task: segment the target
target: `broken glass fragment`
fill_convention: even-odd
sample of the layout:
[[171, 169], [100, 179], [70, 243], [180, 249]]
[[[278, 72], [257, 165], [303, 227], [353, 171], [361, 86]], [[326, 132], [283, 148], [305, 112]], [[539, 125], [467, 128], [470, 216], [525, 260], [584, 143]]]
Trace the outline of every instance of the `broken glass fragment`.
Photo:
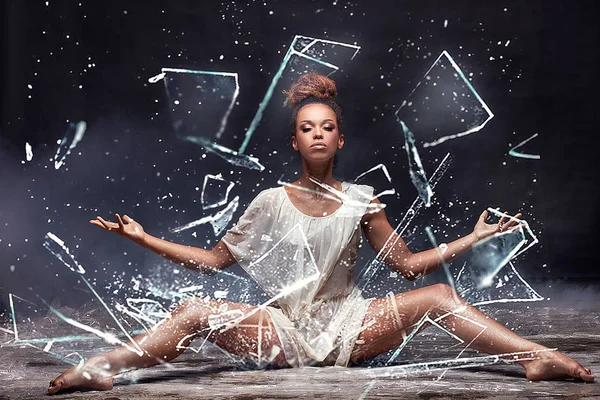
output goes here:
[[59, 169], [65, 162], [66, 158], [82, 139], [87, 129], [87, 124], [83, 121], [81, 121], [76, 124], [72, 123], [69, 123], [67, 131], [64, 136], [59, 142], [59, 146], [54, 157], [54, 161], [55, 169]]
[[429, 239], [433, 247], [439, 249], [439, 255], [442, 263], [443, 269], [449, 284], [453, 290], [456, 290], [453, 277], [449, 269], [449, 266], [445, 261], [443, 254], [443, 251], [439, 248], [431, 227], [427, 226], [425, 229]]
[[495, 116], [474, 88], [470, 81], [445, 49], [424, 75], [396, 112], [398, 119], [405, 122], [409, 128], [420, 141], [424, 142], [424, 147], [435, 146], [449, 140], [468, 135], [479, 131]]
[[375, 378], [381, 378], [388, 377], [392, 378], [405, 377], [413, 374], [441, 370], [463, 368], [468, 368], [499, 364], [513, 364], [522, 361], [532, 360], [540, 358], [539, 353], [550, 351], [556, 351], [557, 348], [540, 350], [499, 354], [493, 355], [473, 357], [456, 358], [448, 360], [439, 360], [435, 361], [394, 366], [380, 368], [366, 369], [367, 376]]
[[507, 265], [498, 273], [493, 277], [490, 285], [480, 288], [478, 276], [471, 273], [473, 268], [466, 261], [456, 275], [456, 287], [457, 293], [469, 303], [475, 306], [498, 303], [540, 301], [544, 299], [537, 291], [533, 289], [529, 283], [525, 281], [517, 271], [513, 263], [509, 261]]
[[517, 230], [497, 233], [476, 243], [468, 256], [469, 257], [468, 268], [470, 273], [478, 282], [478, 288], [489, 287], [494, 283], [494, 278], [498, 273], [517, 253], [527, 242], [521, 228]]
[[432, 189], [429, 184], [418, 152], [413, 133], [408, 128], [404, 122], [400, 120], [405, 139], [405, 148], [407, 153], [409, 165], [409, 171], [411, 180], [423, 202], [426, 207], [430, 207], [433, 194]]
[[64, 241], [52, 233], [48, 232], [45, 237], [43, 245], [50, 252], [72, 271], [80, 274], [84, 274], [85, 270], [77, 261], [65, 245]]
[[[526, 242], [526, 246], [522, 247], [513, 257], [513, 259], [517, 257], [539, 242], [538, 238], [535, 235], [531, 229], [528, 222], [524, 220], [510, 216], [509, 220], [514, 221], [516, 226], [520, 226], [525, 237]], [[492, 214], [498, 219], [501, 219], [505, 214], [497, 210], [492, 208], [488, 208], [487, 211]]]
[[175, 233], [204, 224], [209, 223], [212, 225], [215, 236], [219, 236], [227, 227], [231, 221], [236, 210], [239, 205], [239, 196], [237, 196], [222, 210], [221, 210], [214, 215], [205, 217], [182, 226], [170, 229], [170, 232]]
[[[519, 158], [532, 159], [538, 160], [542, 157], [538, 154], [534, 154], [526, 153], [522, 151], [523, 146], [538, 136], [538, 133], [536, 133], [529, 138], [521, 142], [509, 150], [509, 155], [515, 157]], [[518, 151], [517, 150], [517, 149], [522, 149]]]
[[31, 161], [33, 157], [33, 154], [32, 147], [27, 141], [25, 145], [26, 151], [26, 159], [27, 161]]
[[233, 182], [223, 179], [222, 174], [220, 173], [216, 175], [208, 174], [205, 176], [201, 194], [201, 200], [202, 208], [205, 209], [215, 208], [223, 205], [227, 203], [230, 191], [235, 184]]
[[170, 107], [174, 128], [178, 137], [184, 139], [191, 137], [201, 137], [211, 141], [220, 139], [226, 127], [228, 118], [234, 106], [239, 93], [238, 73], [201, 71], [182, 69], [162, 68], [164, 83], [170, 103]]
[[164, 80], [166, 90], [169, 101], [174, 130], [178, 138], [203, 146], [208, 151], [221, 157], [232, 164], [246, 168], [262, 170], [265, 169], [256, 158], [239, 153], [215, 142], [221, 138], [227, 126], [228, 119], [236, 102], [239, 92], [238, 74], [225, 72], [201, 71], [182, 69], [162, 68], [162, 73], [149, 79], [153, 83]]
[[260, 163], [258, 158], [236, 152], [226, 147], [217, 144], [204, 138], [198, 137], [186, 137], [185, 140], [201, 145], [206, 150], [222, 158], [231, 164], [241, 167], [262, 171], [266, 168]]
[[379, 164], [374, 167], [362, 173], [354, 179], [353, 183], [364, 185], [368, 185], [374, 188], [373, 198], [370, 200], [386, 195], [392, 195], [396, 193], [391, 181], [391, 177], [388, 170], [384, 164]]

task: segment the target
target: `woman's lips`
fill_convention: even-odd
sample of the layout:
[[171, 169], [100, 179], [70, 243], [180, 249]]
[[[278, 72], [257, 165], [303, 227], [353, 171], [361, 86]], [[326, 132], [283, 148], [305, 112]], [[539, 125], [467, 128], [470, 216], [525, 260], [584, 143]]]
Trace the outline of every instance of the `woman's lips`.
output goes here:
[[319, 143], [314, 143], [314, 144], [309, 147], [311, 148], [318, 149], [322, 149], [327, 148], [326, 144], [325, 143], [317, 142]]

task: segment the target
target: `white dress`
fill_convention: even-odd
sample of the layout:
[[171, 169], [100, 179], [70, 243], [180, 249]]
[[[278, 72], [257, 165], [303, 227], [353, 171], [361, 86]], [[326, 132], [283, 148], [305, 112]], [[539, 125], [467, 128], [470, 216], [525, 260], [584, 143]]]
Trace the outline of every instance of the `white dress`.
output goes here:
[[359, 246], [362, 240], [361, 219], [367, 210], [373, 193], [373, 187], [342, 182], [342, 205], [332, 214], [322, 217], [313, 217], [300, 212], [291, 202], [284, 187], [268, 189], [258, 194], [234, 227], [229, 230], [222, 239], [239, 264], [273, 300], [266, 307], [281, 342], [287, 363], [294, 367], [317, 365], [347, 365], [370, 302], [362, 297], [360, 291], [354, 284], [354, 272]]

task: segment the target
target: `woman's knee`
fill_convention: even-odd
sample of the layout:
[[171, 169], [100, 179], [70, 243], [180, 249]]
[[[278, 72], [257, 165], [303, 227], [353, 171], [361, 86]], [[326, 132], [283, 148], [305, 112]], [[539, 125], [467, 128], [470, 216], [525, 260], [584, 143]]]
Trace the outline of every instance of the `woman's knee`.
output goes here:
[[171, 314], [171, 318], [175, 319], [187, 325], [203, 325], [204, 320], [206, 320], [207, 316], [211, 314], [211, 310], [217, 308], [215, 304], [210, 300], [203, 299], [198, 297], [190, 297], [180, 302], [179, 304]]
[[436, 302], [435, 306], [438, 310], [443, 311], [452, 311], [459, 307], [463, 306], [464, 302], [452, 287], [443, 283], [439, 283], [431, 286], [434, 296]]

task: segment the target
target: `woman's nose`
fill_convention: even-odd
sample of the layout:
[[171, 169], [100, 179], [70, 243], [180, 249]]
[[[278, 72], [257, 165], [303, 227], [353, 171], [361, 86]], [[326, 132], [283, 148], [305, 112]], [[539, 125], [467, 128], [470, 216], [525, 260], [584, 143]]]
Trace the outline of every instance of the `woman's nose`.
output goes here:
[[314, 138], [322, 138], [323, 136], [322, 132], [319, 128], [315, 128], [317, 129], [314, 129]]

